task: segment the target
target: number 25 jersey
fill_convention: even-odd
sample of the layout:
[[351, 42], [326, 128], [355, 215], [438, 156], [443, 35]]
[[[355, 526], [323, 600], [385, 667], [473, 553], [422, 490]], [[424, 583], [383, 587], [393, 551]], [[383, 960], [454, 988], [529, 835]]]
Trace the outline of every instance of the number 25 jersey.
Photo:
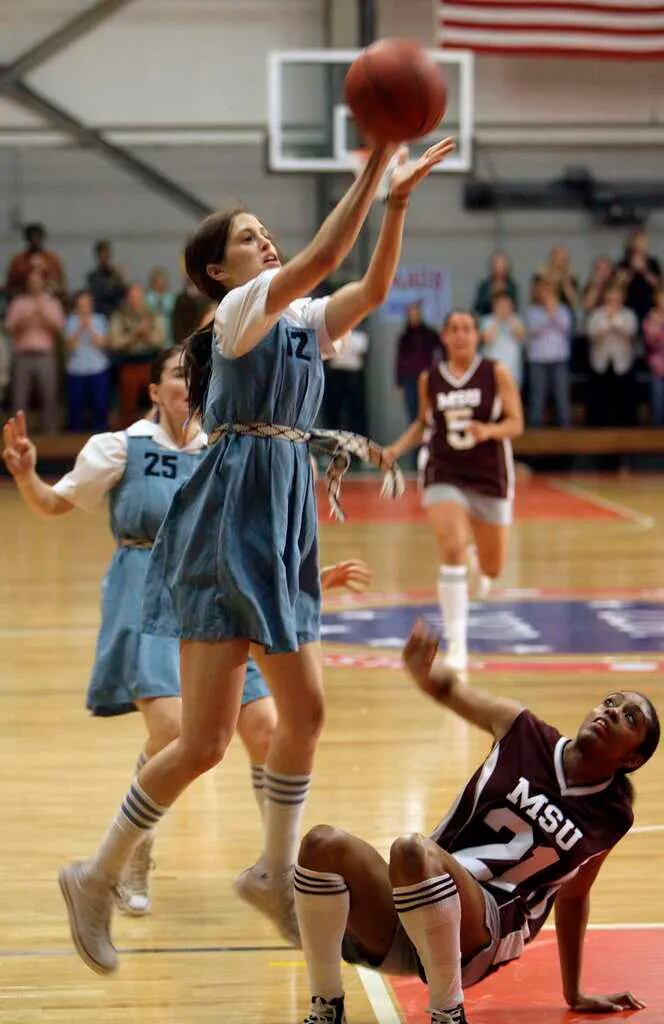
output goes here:
[[584, 864], [613, 847], [634, 823], [630, 798], [623, 783], [615, 777], [591, 786], [569, 786], [565, 776], [563, 756], [568, 739], [524, 709], [502, 739], [495, 744], [483, 765], [479, 768], [432, 836], [435, 842], [450, 853], [494, 896], [500, 912], [500, 943], [493, 963], [497, 966], [520, 955], [525, 944], [534, 938], [549, 914], [559, 888], [576, 875]]
[[495, 363], [477, 356], [461, 379], [453, 377], [446, 362], [442, 362], [428, 372], [427, 391], [430, 407], [430, 429], [429, 440], [423, 451], [423, 461], [419, 464], [423, 472], [423, 484], [424, 488], [437, 484], [449, 484], [461, 488], [466, 488], [491, 497], [512, 499], [514, 490], [514, 474], [511, 442], [507, 440], [488, 440], [478, 444], [467, 428], [472, 420], [486, 423], [499, 422], [503, 414], [502, 405], [496, 381]]

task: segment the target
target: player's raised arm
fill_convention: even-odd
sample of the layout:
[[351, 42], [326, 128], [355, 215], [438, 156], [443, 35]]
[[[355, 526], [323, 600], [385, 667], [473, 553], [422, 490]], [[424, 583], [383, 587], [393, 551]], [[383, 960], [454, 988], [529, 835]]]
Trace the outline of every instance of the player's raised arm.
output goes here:
[[584, 940], [590, 909], [590, 890], [609, 851], [595, 857], [582, 867], [572, 880], [568, 882], [560, 889], [555, 902], [555, 923], [564, 996], [570, 1008], [578, 1012], [598, 1013], [603, 1012], [619, 1012], [624, 1010], [644, 1008], [645, 1004], [626, 991], [602, 996], [585, 995], [581, 990], [581, 980]]
[[37, 451], [28, 434], [25, 416], [22, 411], [18, 411], [15, 417], [10, 418], [3, 428], [4, 447], [2, 456], [8, 471], [12, 475], [25, 504], [36, 514], [45, 518], [61, 515], [72, 510], [74, 506], [58, 494], [51, 486], [41, 479], [36, 471]]
[[523, 708], [520, 703], [508, 699], [496, 698], [465, 683], [454, 670], [435, 661], [438, 648], [438, 639], [419, 619], [415, 624], [403, 652], [405, 666], [422, 691], [461, 717], [491, 734], [498, 740], [507, 732]]
[[306, 247], [279, 270], [270, 283], [265, 307], [268, 314], [273, 314], [284, 309], [294, 300], [310, 292], [342, 263], [356, 240], [368, 213], [382, 177], [393, 154], [395, 146], [385, 146], [373, 150], [362, 172], [354, 182], [320, 227], [312, 241]]
[[408, 150], [404, 148], [399, 154], [400, 160], [391, 176], [389, 193], [385, 205], [385, 212], [379, 236], [367, 270], [361, 280], [349, 283], [336, 291], [329, 300], [326, 309], [326, 326], [331, 339], [337, 339], [363, 319], [374, 309], [385, 301], [393, 280], [400, 257], [406, 213], [411, 192], [455, 147], [454, 140], [448, 136], [429, 148], [417, 161], [407, 161]]

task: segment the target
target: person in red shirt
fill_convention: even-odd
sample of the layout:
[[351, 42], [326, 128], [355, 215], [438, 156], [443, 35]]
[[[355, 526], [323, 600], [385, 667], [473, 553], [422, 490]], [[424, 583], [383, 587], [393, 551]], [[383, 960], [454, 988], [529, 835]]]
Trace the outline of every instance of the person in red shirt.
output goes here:
[[10, 302], [7, 311], [5, 327], [13, 345], [14, 365], [13, 405], [15, 409], [27, 409], [32, 389], [40, 391], [44, 432], [53, 433], [58, 429], [57, 398], [58, 377], [57, 373], [56, 342], [64, 326], [64, 313], [62, 305], [58, 299], [47, 293], [44, 277], [39, 270], [33, 270], [27, 277], [25, 294], [18, 294]]
[[27, 245], [26, 249], [12, 258], [8, 271], [6, 285], [7, 296], [11, 299], [15, 295], [26, 291], [28, 278], [33, 270], [39, 271], [44, 279], [46, 290], [60, 299], [64, 299], [66, 295], [66, 281], [62, 262], [55, 252], [45, 249], [46, 231], [40, 223], [33, 223], [25, 226], [23, 234]]

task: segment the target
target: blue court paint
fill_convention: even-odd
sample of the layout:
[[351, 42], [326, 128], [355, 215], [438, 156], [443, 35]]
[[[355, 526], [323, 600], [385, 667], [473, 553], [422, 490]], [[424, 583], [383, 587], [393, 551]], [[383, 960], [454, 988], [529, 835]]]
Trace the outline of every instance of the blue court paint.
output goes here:
[[[594, 601], [496, 601], [471, 605], [469, 619], [469, 648], [478, 653], [541, 654], [605, 654], [660, 653], [664, 644], [664, 604], [640, 601], [598, 600]], [[420, 617], [438, 631], [442, 626], [439, 607], [433, 604], [358, 609], [322, 615], [322, 639], [330, 642], [381, 648], [401, 648], [415, 619]]]

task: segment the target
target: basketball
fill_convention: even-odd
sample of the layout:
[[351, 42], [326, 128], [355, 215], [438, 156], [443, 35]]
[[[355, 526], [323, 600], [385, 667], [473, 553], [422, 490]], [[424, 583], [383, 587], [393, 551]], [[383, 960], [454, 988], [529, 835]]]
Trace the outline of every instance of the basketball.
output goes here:
[[441, 68], [422, 47], [412, 40], [402, 39], [383, 39], [372, 44], [359, 55], [349, 68], [345, 81], [345, 99], [361, 131], [374, 143], [381, 144], [414, 140], [428, 134], [438, 125], [445, 113], [447, 100], [447, 89]]

